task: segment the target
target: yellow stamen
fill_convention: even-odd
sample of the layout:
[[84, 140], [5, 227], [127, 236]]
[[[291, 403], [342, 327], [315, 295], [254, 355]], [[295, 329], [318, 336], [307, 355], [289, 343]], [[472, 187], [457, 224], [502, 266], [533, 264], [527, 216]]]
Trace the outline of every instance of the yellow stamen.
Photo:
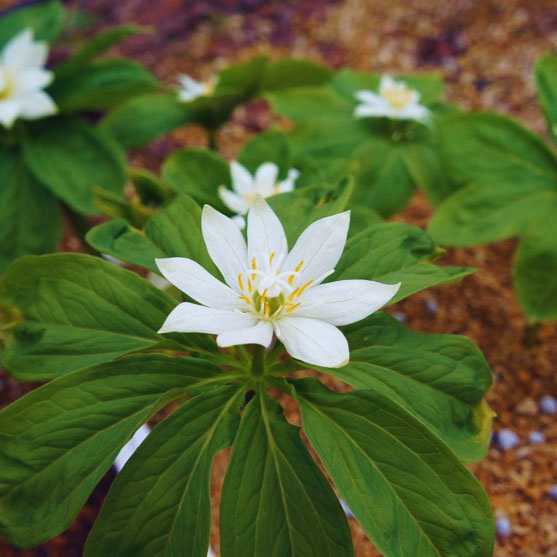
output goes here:
[[286, 313], [290, 313], [295, 310], [295, 309], [301, 305], [300, 303], [295, 303], [297, 304], [292, 304], [286, 309]]
[[297, 287], [289, 296], [288, 300], [291, 301], [298, 295], [299, 287]]
[[[299, 272], [299, 271], [305, 262], [303, 259], [302, 261], [300, 261], [296, 267], [295, 266], [294, 272]], [[293, 273], [288, 279], [288, 284], [292, 284], [295, 278], [295, 276]]]
[[313, 279], [309, 281], [301, 287], [299, 292], [298, 295], [299, 296], [301, 296], [305, 290], [306, 289], [315, 281]]
[[238, 277], [238, 281], [240, 289], [241, 291], [242, 289], [243, 292], [244, 288], [242, 277], [242, 274], [239, 274]]
[[242, 295], [237, 297], [239, 298], [237, 299], [243, 300], [249, 305], [251, 304], [251, 300], [246, 296]]
[[269, 302], [265, 302], [265, 308], [264, 312], [267, 317], [270, 315], [270, 306]]
[[257, 257], [253, 257], [252, 260], [251, 268], [254, 270], [257, 269], [256, 258]]
[[275, 252], [272, 252], [269, 259], [269, 263], [272, 264], [272, 262], [275, 256]]
[[252, 283], [249, 277], [247, 278], [248, 286], [248, 290], [251, 295], [252, 292]]

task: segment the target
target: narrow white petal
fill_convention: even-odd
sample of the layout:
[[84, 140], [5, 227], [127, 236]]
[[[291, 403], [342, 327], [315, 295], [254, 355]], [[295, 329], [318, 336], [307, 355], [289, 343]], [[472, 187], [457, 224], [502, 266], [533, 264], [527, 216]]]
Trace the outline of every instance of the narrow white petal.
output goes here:
[[426, 122], [430, 119], [431, 115], [430, 111], [425, 107], [416, 103], [415, 105], [411, 105], [406, 108], [404, 112], [406, 118], [424, 122]]
[[385, 103], [374, 106], [366, 105], [362, 104], [357, 106], [354, 111], [354, 116], [359, 117], [377, 117], [386, 116], [390, 115], [391, 111], [390, 107]]
[[295, 181], [300, 177], [300, 172], [296, 169], [290, 169], [288, 173], [287, 178], [278, 184], [279, 193], [285, 193], [293, 191], [295, 186]]
[[146, 439], [150, 432], [149, 425], [143, 424], [135, 433], [131, 439], [124, 446], [116, 457], [114, 463], [117, 472], [120, 472], [126, 463], [137, 449], [142, 442]]
[[202, 232], [210, 257], [219, 269], [228, 285], [235, 289], [238, 284], [238, 275], [243, 274], [248, 269], [247, 248], [245, 240], [238, 226], [227, 217], [206, 204], [202, 214]]
[[380, 93], [383, 94], [385, 90], [391, 89], [396, 86], [396, 82], [391, 77], [387, 75], [383, 75], [380, 82], [379, 89]]
[[249, 205], [242, 196], [237, 193], [230, 190], [224, 186], [220, 186], [218, 189], [219, 196], [225, 205], [232, 211], [238, 214], [243, 215], [247, 213], [249, 209]]
[[245, 305], [238, 298], [238, 293], [215, 278], [195, 261], [186, 258], [174, 257], [173, 258], [155, 259], [157, 266], [165, 278], [171, 283], [196, 301], [206, 306], [229, 310], [240, 309]]
[[272, 342], [273, 334], [273, 328], [270, 322], [264, 321], [259, 321], [255, 326], [222, 333], [217, 336], [217, 344], [221, 347], [227, 347], [236, 345], [251, 344], [258, 344], [268, 348]]
[[37, 91], [37, 92], [25, 95], [18, 99], [21, 109], [21, 117], [25, 119], [31, 119], [29, 120], [37, 119], [57, 113], [57, 107], [49, 95], [41, 91]]
[[277, 182], [279, 170], [278, 166], [274, 163], [270, 162], [266, 162], [258, 167], [255, 173], [255, 178], [256, 190], [261, 193], [269, 191]]
[[205, 88], [203, 84], [184, 74], [179, 74], [178, 80], [180, 84], [180, 88], [178, 92], [178, 96], [180, 101], [188, 102], [193, 100], [205, 94]]
[[241, 230], [243, 230], [246, 226], [246, 222], [243, 216], [238, 215], [234, 215], [236, 216], [231, 217], [232, 222]]
[[263, 264], [262, 258], [267, 258], [274, 253], [276, 257], [287, 254], [288, 246], [284, 230], [278, 218], [260, 195], [254, 202], [248, 214], [248, 226], [247, 230], [248, 242], [248, 259], [251, 263], [254, 257], [257, 259], [259, 269]]
[[341, 256], [346, 240], [351, 212], [347, 211], [342, 213], [321, 219], [311, 224], [301, 235], [282, 266], [284, 270], [294, 269], [303, 261], [300, 271], [300, 276], [293, 281], [296, 286], [311, 280], [316, 281], [325, 273], [333, 270]]
[[393, 285], [389, 285], [373, 281], [361, 280], [345, 280], [326, 284], [322, 284], [308, 290], [302, 295], [301, 304], [294, 312], [295, 316], [307, 317], [321, 320], [336, 326], [341, 326], [360, 321], [389, 302], [399, 289], [400, 283]]
[[0, 122], [4, 127], [9, 128], [13, 125], [14, 121], [18, 118], [21, 108], [18, 102], [11, 100], [5, 101], [0, 101]]
[[357, 91], [355, 95], [357, 99], [364, 103], [373, 105], [384, 102], [384, 100], [381, 96], [374, 93], [368, 90], [361, 90]]
[[38, 91], [49, 85], [52, 81], [54, 77], [54, 73], [40, 68], [29, 68], [20, 72], [15, 76], [14, 91], [14, 95], [17, 96]]
[[29, 29], [25, 29], [9, 41], [5, 46], [1, 53], [2, 63], [7, 67], [16, 71], [31, 67], [39, 68], [45, 65], [48, 54], [48, 47], [46, 43], [42, 42], [35, 42], [33, 39], [33, 32]]
[[158, 332], [160, 333], [179, 332], [188, 333], [192, 332], [212, 334], [219, 334], [226, 331], [232, 331], [238, 329], [244, 329], [252, 326], [256, 324], [258, 320], [252, 313], [242, 313], [211, 308], [186, 302], [180, 304], [170, 313]]
[[291, 356], [307, 363], [330, 368], [341, 367], [349, 362], [349, 350], [347, 341], [343, 334], [333, 325], [318, 320], [301, 317], [289, 317], [282, 318], [275, 326], [275, 332], [280, 341], [284, 344], [287, 351]]
[[251, 195], [254, 193], [254, 179], [248, 170], [242, 165], [236, 161], [230, 161], [230, 169], [233, 189], [242, 196]]

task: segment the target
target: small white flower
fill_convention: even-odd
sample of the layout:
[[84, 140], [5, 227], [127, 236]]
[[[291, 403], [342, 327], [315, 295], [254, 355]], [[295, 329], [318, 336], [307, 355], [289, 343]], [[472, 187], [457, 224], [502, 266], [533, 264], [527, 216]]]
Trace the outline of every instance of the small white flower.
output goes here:
[[231, 161], [230, 166], [233, 190], [229, 190], [224, 186], [220, 186], [218, 192], [223, 202], [229, 209], [238, 215], [232, 219], [242, 230], [245, 226], [245, 221], [242, 215], [246, 215], [258, 196], [266, 198], [279, 194], [293, 191], [296, 179], [301, 175], [296, 169], [290, 169], [285, 180], [277, 182], [279, 168], [275, 163], [266, 162], [259, 166], [253, 176], [244, 166], [235, 161]]
[[178, 81], [180, 86], [178, 90], [178, 97], [180, 101], [189, 102], [201, 97], [211, 95], [216, 85], [217, 79], [213, 78], [205, 82], [200, 82], [195, 80], [189, 76], [184, 74], [179, 74]]
[[215, 334], [220, 348], [241, 344], [258, 344], [269, 347], [275, 334], [293, 357], [311, 364], [328, 367], [341, 367], [349, 361], [349, 350], [347, 340], [337, 327], [361, 320], [387, 303], [396, 293], [400, 284], [390, 285], [364, 280], [345, 280], [321, 285], [325, 278], [332, 274], [345, 245], [349, 223], [349, 211], [315, 221], [303, 232], [289, 253], [283, 226], [263, 198], [257, 197], [248, 214], [247, 245], [240, 230], [229, 218], [207, 205], [202, 210], [202, 232], [210, 256], [223, 275], [226, 284], [221, 283], [197, 263], [185, 258], [156, 259], [157, 265], [166, 279], [200, 304], [182, 302], [168, 316], [158, 333], [191, 332]]
[[402, 81], [396, 81], [388, 76], [383, 76], [380, 83], [379, 90], [379, 95], [368, 90], [361, 90], [356, 93], [356, 98], [362, 103], [355, 108], [354, 115], [359, 118], [364, 117], [384, 117], [396, 119], [416, 120], [426, 124], [430, 118], [430, 111], [425, 107], [419, 104], [420, 95], [419, 92], [411, 88]]
[[34, 41], [32, 31], [27, 28], [11, 39], [4, 47], [0, 55], [0, 123], [7, 128], [11, 127], [17, 118], [33, 120], [56, 113], [57, 109], [51, 97], [42, 90], [52, 82], [54, 74], [44, 69], [48, 53], [47, 43]]

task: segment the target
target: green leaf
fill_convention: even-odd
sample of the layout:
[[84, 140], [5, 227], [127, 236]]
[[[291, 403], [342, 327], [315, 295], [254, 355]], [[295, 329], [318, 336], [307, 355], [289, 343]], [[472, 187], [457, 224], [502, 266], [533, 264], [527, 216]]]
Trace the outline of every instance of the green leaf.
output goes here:
[[258, 393], [245, 410], [233, 448], [222, 491], [220, 517], [221, 537], [221, 552], [224, 557], [280, 557], [288, 555], [341, 557], [353, 555], [352, 543], [346, 517], [333, 491], [301, 441], [298, 429], [284, 420], [282, 408], [265, 393]]
[[95, 486], [110, 467], [122, 446], [129, 440], [137, 428], [171, 401], [184, 398], [204, 384], [219, 382], [223, 372], [206, 361], [150, 354], [127, 358], [59, 378], [26, 395], [0, 412], [0, 535], [10, 543], [19, 547], [32, 547], [60, 533], [69, 526]]
[[188, 402], [157, 426], [132, 456], [113, 484], [87, 542], [84, 555], [94, 557], [150, 557], [154, 556], [179, 557], [186, 555], [190, 557], [207, 557], [211, 522], [211, 500], [209, 494], [212, 460], [217, 452], [231, 445], [240, 420], [238, 409], [241, 402], [238, 396], [244, 393], [236, 387], [225, 386], [200, 395]]
[[427, 233], [416, 227], [401, 223], [383, 223], [372, 226], [349, 239], [335, 272], [329, 280], [365, 279], [390, 284], [401, 282], [401, 287], [390, 303], [393, 303], [425, 288], [457, 281], [475, 271], [471, 268], [446, 266], [442, 267], [429, 262], [438, 255], [438, 249]]
[[73, 66], [57, 73], [56, 78], [47, 91], [52, 97], [61, 113], [69, 113], [83, 111], [101, 111], [109, 109], [121, 103], [131, 97], [153, 91], [157, 86], [157, 82], [150, 72], [141, 65], [126, 59], [108, 59]]
[[557, 230], [557, 196], [552, 196], [551, 200], [539, 205], [539, 217], [533, 220], [524, 232], [515, 255], [513, 267], [514, 283], [519, 300], [527, 317], [534, 321], [557, 320], [557, 247], [555, 241]]
[[316, 86], [323, 85], [329, 81], [333, 74], [331, 69], [303, 59], [284, 59], [267, 64], [263, 77], [261, 85], [261, 91], [266, 92], [275, 91], [289, 88], [307, 86]]
[[135, 97], [123, 103], [110, 112], [101, 122], [100, 128], [126, 149], [132, 149], [141, 147], [150, 143], [160, 135], [167, 133], [192, 121], [192, 113], [177, 97], [175, 92], [166, 94], [148, 94]]
[[488, 365], [480, 350], [468, 338], [455, 335], [437, 335], [414, 332], [385, 313], [376, 313], [364, 320], [343, 328], [351, 349], [349, 365], [335, 369], [320, 369], [325, 373], [338, 377], [356, 389], [371, 389], [380, 392], [396, 401], [421, 420], [450, 446], [464, 462], [475, 462], [485, 457], [490, 443], [492, 413], [482, 399], [492, 382], [492, 376]]
[[370, 390], [339, 394], [330, 392], [313, 378], [293, 382], [301, 409], [304, 431], [349, 507], [372, 540], [386, 557], [407, 557], [411, 555], [423, 557], [489, 557], [493, 554], [494, 538], [494, 522], [488, 498], [476, 480], [446, 445], [442, 442], [420, 421], [399, 404], [380, 392]]
[[28, 28], [33, 29], [34, 40], [51, 42], [59, 34], [62, 29], [66, 13], [62, 4], [56, 0], [50, 0], [43, 3], [26, 7], [14, 8], [1, 18], [0, 23], [0, 49], [12, 38], [20, 32]]
[[15, 377], [26, 380], [42, 380], [107, 361], [124, 354], [153, 347], [165, 340], [156, 333], [176, 303], [172, 298], [136, 274], [94, 257], [75, 254], [57, 254], [44, 256], [27, 256], [14, 263], [5, 275], [0, 288], [0, 296], [5, 322], [13, 325], [6, 334], [5, 345], [1, 354], [1, 362]]
[[169, 186], [178, 193], [187, 193], [201, 205], [206, 203], [221, 211], [230, 212], [223, 204], [218, 194], [218, 187], [222, 185], [231, 188], [231, 177], [228, 163], [215, 153], [204, 149], [184, 149], [175, 151], [164, 161], [162, 168], [162, 177]]
[[11, 263], [19, 257], [28, 254], [38, 254], [54, 251], [61, 238], [61, 226], [58, 202], [55, 197], [36, 180], [26, 167], [18, 149], [0, 145], [0, 220], [1, 224], [0, 229], [0, 275], [4, 272]]
[[267, 57], [256, 57], [244, 63], [226, 68], [221, 71], [218, 76], [218, 80], [213, 94], [217, 97], [221, 95], [226, 95], [232, 92], [238, 97], [238, 104], [239, 104], [255, 94], [259, 87], [267, 64]]
[[245, 166], [253, 175], [260, 165], [266, 162], [271, 162], [276, 164], [279, 168], [278, 180], [285, 179], [291, 167], [290, 150], [285, 135], [277, 130], [271, 130], [258, 135], [253, 139], [246, 143], [238, 157], [238, 162]]
[[98, 212], [94, 200], [93, 188], [97, 187], [115, 193], [122, 193], [126, 180], [124, 153], [107, 136], [76, 118], [50, 118], [46, 121], [26, 125], [26, 132], [23, 137], [23, 146], [26, 163], [40, 182], [47, 186], [52, 192], [78, 211], [94, 213]]
[[547, 53], [536, 62], [534, 72], [538, 101], [544, 113], [547, 124], [548, 130], [554, 142], [557, 142], [557, 56], [551, 53]]

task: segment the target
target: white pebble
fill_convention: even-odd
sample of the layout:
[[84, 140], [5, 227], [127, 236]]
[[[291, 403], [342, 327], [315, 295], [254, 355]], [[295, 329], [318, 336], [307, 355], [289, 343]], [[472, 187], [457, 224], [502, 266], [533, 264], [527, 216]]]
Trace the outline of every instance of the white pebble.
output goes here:
[[557, 484], [550, 488], [548, 493], [551, 499], [555, 501], [557, 501]]
[[406, 321], [406, 315], [402, 312], [394, 312], [393, 315], [394, 318], [403, 323]]
[[436, 314], [438, 312], [439, 306], [436, 300], [428, 300], [426, 303], [428, 311], [432, 314]]
[[530, 443], [534, 444], [538, 444], [546, 442], [545, 441], [545, 436], [542, 432], [534, 431], [530, 433], [529, 438]]
[[512, 449], [518, 446], [519, 442], [519, 437], [512, 431], [508, 429], [501, 429], [498, 433], [498, 444], [501, 449], [505, 451]]
[[543, 413], [549, 414], [553, 414], [557, 413], [557, 400], [554, 396], [546, 395], [540, 399], [540, 406]]
[[502, 538], [506, 538], [510, 536], [512, 532], [512, 528], [510, 520], [508, 518], [500, 516], [496, 518], [496, 527], [497, 535]]

